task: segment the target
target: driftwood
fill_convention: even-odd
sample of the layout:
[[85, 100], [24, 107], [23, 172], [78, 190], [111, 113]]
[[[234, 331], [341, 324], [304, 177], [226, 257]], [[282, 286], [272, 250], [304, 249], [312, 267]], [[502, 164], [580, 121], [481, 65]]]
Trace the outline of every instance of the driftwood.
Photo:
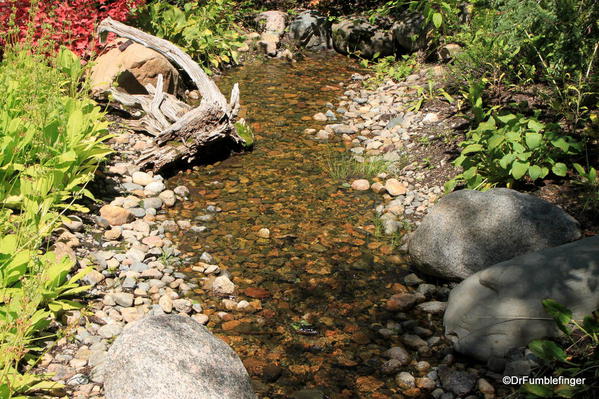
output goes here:
[[141, 168], [157, 171], [181, 162], [191, 163], [197, 159], [199, 153], [207, 147], [221, 143], [238, 145], [244, 142], [238, 135], [234, 125], [239, 109], [239, 99], [240, 95], [238, 85], [234, 85], [229, 103], [216, 85], [193, 59], [176, 46], [166, 40], [161, 39], [107, 17], [98, 27], [98, 33], [111, 32], [157, 51], [185, 72], [196, 86], [202, 98], [199, 107], [193, 108], [169, 94], [163, 92], [163, 76], [159, 75], [155, 86], [145, 85], [149, 95], [131, 95], [116, 89], [111, 89], [112, 99], [125, 107], [141, 109], [144, 113], [143, 118], [126, 122], [132, 129], [146, 132], [155, 137], [154, 146], [143, 152], [138, 162]]

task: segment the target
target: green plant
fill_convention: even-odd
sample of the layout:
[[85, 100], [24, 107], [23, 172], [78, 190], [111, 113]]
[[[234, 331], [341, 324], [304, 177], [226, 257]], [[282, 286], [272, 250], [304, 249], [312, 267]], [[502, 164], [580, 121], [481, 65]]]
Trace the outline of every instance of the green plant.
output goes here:
[[565, 176], [568, 168], [560, 159], [578, 153], [581, 149], [581, 144], [569, 136], [563, 134], [558, 124], [546, 124], [538, 120], [538, 115], [527, 117], [520, 114], [508, 114], [500, 115], [493, 113], [488, 119], [480, 123], [476, 129], [470, 131], [466, 140], [460, 144], [462, 148], [460, 156], [454, 161], [454, 165], [461, 167], [464, 171], [446, 184], [446, 190], [451, 191], [459, 184], [466, 184], [468, 188], [485, 190], [500, 184], [509, 187], [526, 176], [533, 181], [546, 176], [551, 172], [558, 176]]
[[211, 68], [218, 68], [225, 64], [235, 64], [239, 61], [237, 49], [243, 45], [244, 41], [239, 29], [235, 23], [234, 4], [233, 0], [209, 0], [205, 2], [186, 2], [181, 8], [164, 1], [157, 1], [150, 4], [143, 10], [139, 19], [139, 26], [153, 34], [166, 39], [180, 46], [191, 56], [201, 63], [206, 71], [210, 72]]
[[324, 169], [332, 178], [340, 180], [346, 180], [350, 178], [372, 178], [379, 174], [387, 171], [391, 164], [391, 162], [386, 161], [379, 157], [369, 157], [364, 159], [363, 162], [359, 162], [352, 156], [346, 153], [328, 155], [324, 160]]
[[581, 187], [582, 195], [585, 209], [599, 209], [599, 181], [596, 169], [589, 166], [588, 170], [578, 163], [574, 163], [573, 166], [578, 175], [573, 181], [573, 182]]
[[46, 331], [50, 323], [62, 312], [80, 307], [79, 303], [67, 299], [87, 288], [78, 285], [86, 270], [68, 278], [74, 263], [67, 257], [58, 257], [56, 253], [48, 248], [47, 238], [60, 224], [66, 211], [86, 211], [84, 207], [74, 204], [83, 194], [92, 197], [85, 187], [94, 177], [97, 168], [110, 151], [102, 142], [108, 137], [104, 115], [92, 101], [86, 98], [86, 86], [82, 80], [84, 72], [79, 59], [65, 47], [55, 55], [47, 57], [36, 53], [26, 46], [5, 48], [4, 58], [0, 63], [0, 85], [5, 89], [0, 101], [0, 335], [0, 398], [20, 397], [30, 391], [54, 388], [59, 384], [48, 382], [46, 377], [30, 373], [43, 349], [37, 342], [53, 335]]
[[435, 28], [429, 30], [428, 34], [430, 42], [437, 40], [442, 36], [447, 34], [458, 27], [461, 11], [460, 2], [456, 0], [427, 0], [392, 0], [386, 2], [384, 5], [376, 9], [373, 13], [375, 15], [394, 15], [398, 16], [406, 10], [419, 13], [423, 16], [425, 25]]
[[379, 85], [385, 81], [390, 79], [397, 82], [401, 81], [411, 74], [412, 74], [417, 66], [417, 60], [415, 55], [402, 55], [399, 61], [395, 56], [390, 56], [381, 58], [375, 57], [375, 63], [365, 59], [361, 60], [362, 66], [371, 68], [374, 73], [374, 75], [368, 83], [371, 86], [375, 86]]
[[554, 385], [526, 384], [522, 386], [522, 391], [530, 397], [553, 398], [558, 397], [565, 398], [582, 397], [597, 390], [597, 381], [599, 381], [599, 321], [596, 315], [585, 316], [583, 320], [575, 320], [571, 310], [551, 299], [543, 300], [544, 309], [549, 313], [566, 339], [558, 343], [548, 340], [534, 340], [529, 345], [529, 349], [540, 359], [545, 363], [542, 371], [549, 372], [554, 377], [585, 378], [585, 384], [564, 384]]
[[244, 148], [248, 149], [252, 149], [254, 145], [255, 139], [254, 133], [250, 126], [242, 119], [235, 123], [235, 127], [239, 136], [241, 137], [244, 142]]

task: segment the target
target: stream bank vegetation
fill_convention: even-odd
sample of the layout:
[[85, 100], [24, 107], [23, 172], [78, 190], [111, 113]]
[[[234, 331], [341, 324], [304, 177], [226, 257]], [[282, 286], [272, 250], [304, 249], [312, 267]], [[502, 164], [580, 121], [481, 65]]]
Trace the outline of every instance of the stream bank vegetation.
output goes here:
[[81, 304], [69, 298], [87, 288], [78, 284], [84, 273], [70, 275], [75, 261], [64, 252], [51, 247], [50, 236], [63, 222], [68, 213], [87, 211], [75, 202], [84, 196], [94, 199], [85, 186], [94, 178], [96, 169], [109, 153], [109, 148], [102, 143], [107, 137], [107, 123], [101, 110], [87, 95], [82, 81], [83, 71], [79, 58], [64, 46], [55, 55], [47, 56], [23, 45], [4, 47], [4, 58], [0, 65], [0, 85], [6, 90], [0, 101], [0, 292], [0, 398], [8, 398], [45, 389], [57, 389], [56, 385], [45, 381], [45, 377], [29, 373], [56, 332], [52, 323], [66, 311], [79, 308]]
[[[443, 101], [455, 106], [457, 116], [466, 120], [466, 131], [454, 141], [455, 155], [453, 161], [459, 172], [444, 185], [447, 192], [460, 188], [486, 190], [496, 187], [509, 187], [546, 196], [546, 192], [557, 192], [550, 200], [564, 205], [575, 213], [585, 226], [595, 232], [599, 221], [599, 181], [597, 175], [599, 160], [599, 91], [597, 74], [599, 59], [599, 7], [596, 2], [584, 0], [527, 1], [515, 0], [482, 0], [465, 3], [456, 1], [407, 1], [397, 0], [388, 2], [374, 12], [387, 15], [409, 9], [422, 11], [431, 25], [427, 48], [421, 52], [420, 61], [437, 62], [445, 45], [459, 45], [447, 65], [448, 72], [444, 81], [434, 83], [439, 89], [420, 88], [422, 94], [415, 111], [428, 102]], [[517, 397], [568, 398], [592, 397], [598, 376], [599, 364], [597, 313], [575, 321], [571, 311], [551, 300], [546, 300], [543, 305], [565, 335], [561, 339], [532, 341], [528, 347], [538, 360], [539, 367], [533, 371], [538, 376], [546, 375], [587, 378], [584, 386], [523, 384]], [[409, 72], [403, 58], [381, 58], [372, 68], [374, 85], [387, 80], [402, 81]]]

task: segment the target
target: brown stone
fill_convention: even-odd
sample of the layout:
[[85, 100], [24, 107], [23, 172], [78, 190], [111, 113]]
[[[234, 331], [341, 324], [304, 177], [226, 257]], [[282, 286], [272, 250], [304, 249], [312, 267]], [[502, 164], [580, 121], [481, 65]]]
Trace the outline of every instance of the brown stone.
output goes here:
[[144, 86], [148, 84], [156, 85], [158, 75], [162, 73], [164, 81], [164, 91], [169, 93], [174, 94], [178, 88], [179, 74], [175, 67], [163, 56], [156, 51], [135, 43], [128, 46], [122, 52], [118, 47], [114, 48], [97, 58], [91, 71], [90, 82], [93, 92], [99, 94], [108, 90], [116, 82], [118, 87], [131, 94], [148, 94]]
[[252, 298], [263, 299], [268, 297], [271, 295], [270, 292], [262, 288], [256, 287], [252, 287], [245, 289], [243, 292], [248, 296]]
[[395, 196], [406, 194], [407, 190], [406, 186], [394, 178], [390, 178], [392, 179], [388, 179], [385, 183], [385, 188], [390, 195]]
[[127, 210], [121, 207], [117, 206], [109, 205], [104, 205], [100, 210], [100, 215], [108, 221], [110, 225], [115, 226], [119, 226], [125, 224], [132, 218], [132, 214]]
[[419, 296], [413, 294], [405, 293], [401, 293], [399, 294], [395, 294], [387, 301], [386, 306], [387, 310], [392, 311], [403, 311], [408, 309], [414, 306], [418, 300]]

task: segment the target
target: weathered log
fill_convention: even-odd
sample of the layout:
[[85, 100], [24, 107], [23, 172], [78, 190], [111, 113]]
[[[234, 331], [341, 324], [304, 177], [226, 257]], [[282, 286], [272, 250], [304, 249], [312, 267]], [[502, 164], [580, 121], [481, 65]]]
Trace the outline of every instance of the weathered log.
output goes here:
[[163, 93], [162, 87], [163, 81], [162, 76], [158, 77], [156, 89], [150, 85], [145, 86], [150, 95], [131, 95], [111, 88], [112, 99], [128, 107], [138, 107], [146, 114], [140, 119], [127, 121], [128, 126], [135, 130], [144, 130], [155, 137], [155, 145], [144, 152], [138, 162], [141, 168], [157, 171], [182, 161], [190, 163], [195, 160], [202, 149], [220, 142], [239, 145], [243, 142], [236, 132], [234, 121], [239, 111], [239, 87], [235, 83], [229, 104], [216, 85], [195, 61], [175, 45], [137, 29], [107, 18], [101, 22], [98, 28], [98, 33], [111, 32], [141, 44], [160, 53], [187, 73], [202, 97], [200, 105], [196, 108], [192, 108], [178, 100], [173, 96]]

